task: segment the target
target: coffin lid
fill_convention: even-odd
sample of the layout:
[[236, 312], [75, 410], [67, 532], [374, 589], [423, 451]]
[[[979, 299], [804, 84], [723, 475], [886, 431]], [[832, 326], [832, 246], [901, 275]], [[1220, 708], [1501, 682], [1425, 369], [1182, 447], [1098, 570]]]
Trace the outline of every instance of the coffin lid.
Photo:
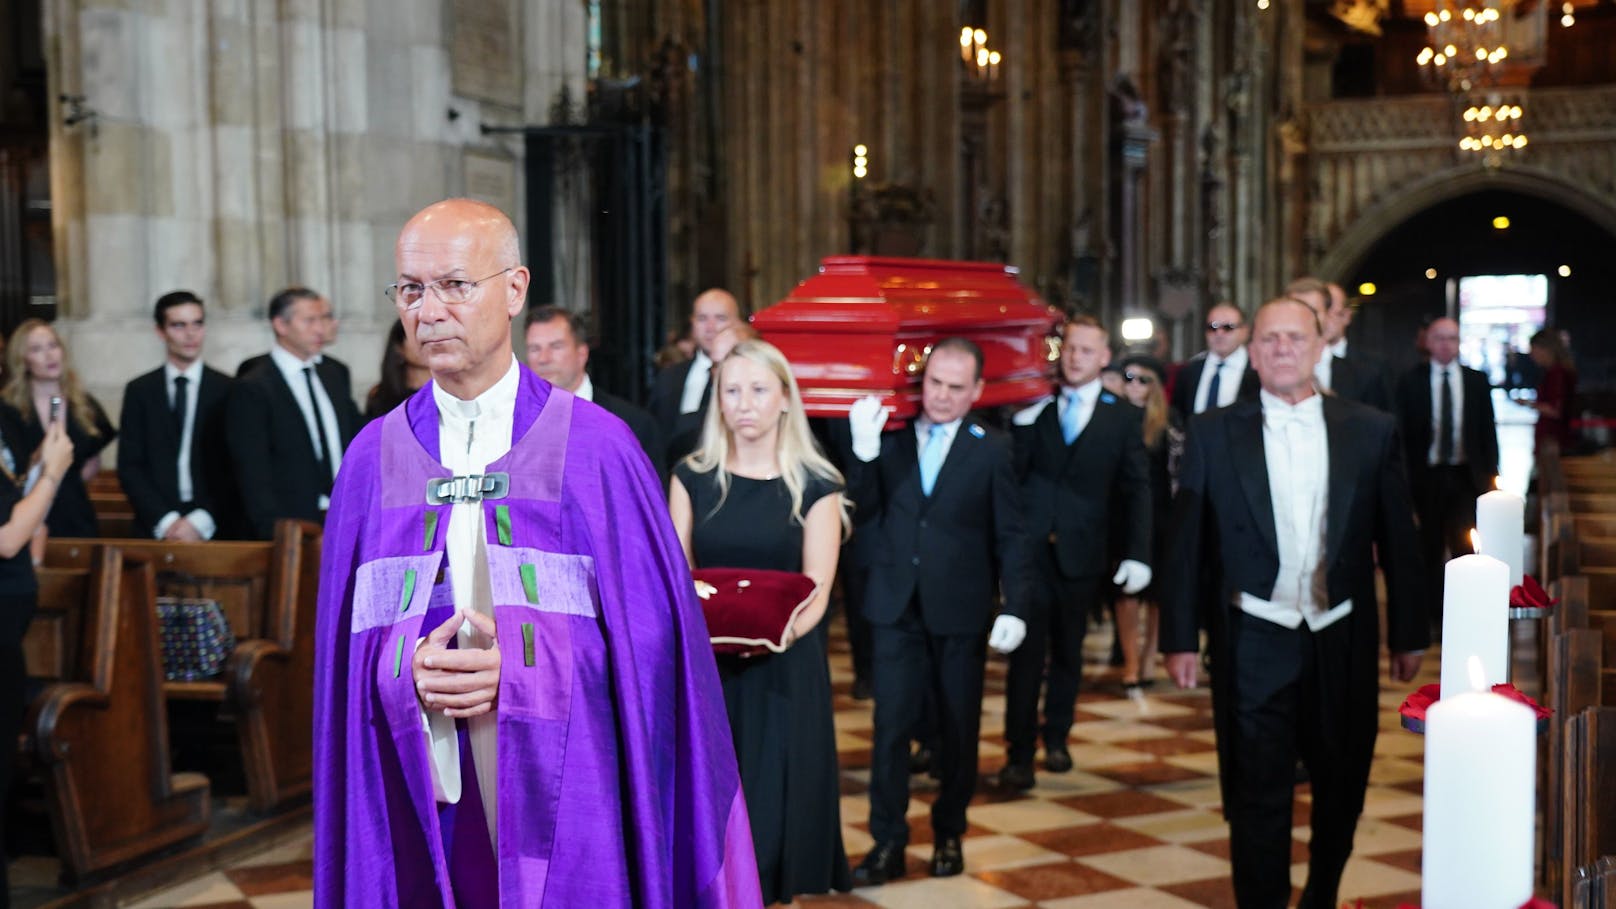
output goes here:
[[860, 256], [833, 256], [822, 259], [819, 272], [803, 281], [784, 300], [754, 315], [752, 321], [761, 332], [839, 332], [863, 334], [921, 330], [933, 325], [989, 327], [1011, 325], [1049, 325], [1050, 310], [1036, 295], [1017, 280], [1018, 268], [999, 263]]

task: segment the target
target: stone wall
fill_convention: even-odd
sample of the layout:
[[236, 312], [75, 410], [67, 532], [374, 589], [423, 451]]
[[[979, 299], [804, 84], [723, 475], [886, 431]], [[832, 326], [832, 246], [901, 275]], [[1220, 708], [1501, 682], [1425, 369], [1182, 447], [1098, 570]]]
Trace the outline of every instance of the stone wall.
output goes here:
[[563, 82], [582, 94], [584, 11], [574, 0], [47, 0], [45, 30], [52, 95], [82, 94], [95, 119], [67, 129], [52, 115], [52, 172], [61, 320], [74, 364], [90, 389], [115, 415], [126, 380], [161, 363], [161, 346], [150, 330], [150, 308], [158, 295], [178, 287], [194, 290], [209, 304], [208, 362], [227, 372], [272, 341], [262, 310], [271, 293], [289, 284], [305, 284], [329, 295], [342, 324], [332, 354], [350, 363], [359, 396], [375, 381], [392, 308], [379, 291], [392, 278], [392, 244], [403, 221], [420, 206], [450, 195], [474, 195], [506, 208], [522, 227], [522, 142], [518, 135], [485, 136], [481, 127], [541, 124]]

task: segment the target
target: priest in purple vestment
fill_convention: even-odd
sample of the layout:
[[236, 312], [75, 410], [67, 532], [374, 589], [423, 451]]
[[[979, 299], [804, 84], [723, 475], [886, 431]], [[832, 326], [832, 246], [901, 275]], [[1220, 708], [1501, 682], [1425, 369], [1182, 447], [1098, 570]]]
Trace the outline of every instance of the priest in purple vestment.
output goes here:
[[431, 368], [433, 382], [360, 433], [343, 458], [326, 523], [317, 629], [314, 876], [316, 906], [501, 907], [749, 907], [761, 904], [755, 862], [722, 695], [693, 586], [651, 465], [622, 421], [517, 366], [509, 339], [529, 282], [512, 224], [494, 207], [461, 198], [433, 204], [407, 222], [396, 247], [398, 278], [387, 290]]

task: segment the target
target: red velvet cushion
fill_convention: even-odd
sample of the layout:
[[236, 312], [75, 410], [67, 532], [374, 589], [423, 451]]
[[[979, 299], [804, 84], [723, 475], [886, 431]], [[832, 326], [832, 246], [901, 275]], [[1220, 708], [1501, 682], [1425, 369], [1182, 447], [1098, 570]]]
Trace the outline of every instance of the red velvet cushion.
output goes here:
[[757, 569], [723, 568], [700, 568], [692, 572], [702, 604], [712, 646], [715, 652], [750, 655], [771, 651], [777, 653], [787, 649], [786, 636], [793, 621], [812, 599], [816, 586], [812, 579], [800, 573]]

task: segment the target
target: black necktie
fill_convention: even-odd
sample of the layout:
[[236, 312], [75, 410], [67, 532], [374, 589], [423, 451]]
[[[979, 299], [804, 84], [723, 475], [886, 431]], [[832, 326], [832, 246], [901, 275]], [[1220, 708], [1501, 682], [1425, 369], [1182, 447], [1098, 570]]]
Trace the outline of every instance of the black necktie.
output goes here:
[[321, 485], [323, 494], [328, 494], [332, 486], [334, 458], [333, 454], [335, 446], [326, 435], [325, 413], [315, 392], [314, 368], [306, 365], [303, 369], [316, 425], [316, 430], [314, 440], [322, 471]]
[[188, 377], [179, 374], [174, 380], [174, 391], [172, 407], [172, 414], [176, 428], [182, 436], [188, 404], [187, 395]]
[[1219, 398], [1221, 374], [1225, 361], [1220, 361], [1215, 368], [1209, 384], [1204, 410], [1213, 410], [1219, 407]]
[[1444, 367], [1441, 371], [1441, 384], [1439, 392], [1439, 402], [1437, 462], [1444, 465], [1451, 463], [1454, 456], [1454, 421], [1452, 392], [1449, 380], [1449, 370]]

